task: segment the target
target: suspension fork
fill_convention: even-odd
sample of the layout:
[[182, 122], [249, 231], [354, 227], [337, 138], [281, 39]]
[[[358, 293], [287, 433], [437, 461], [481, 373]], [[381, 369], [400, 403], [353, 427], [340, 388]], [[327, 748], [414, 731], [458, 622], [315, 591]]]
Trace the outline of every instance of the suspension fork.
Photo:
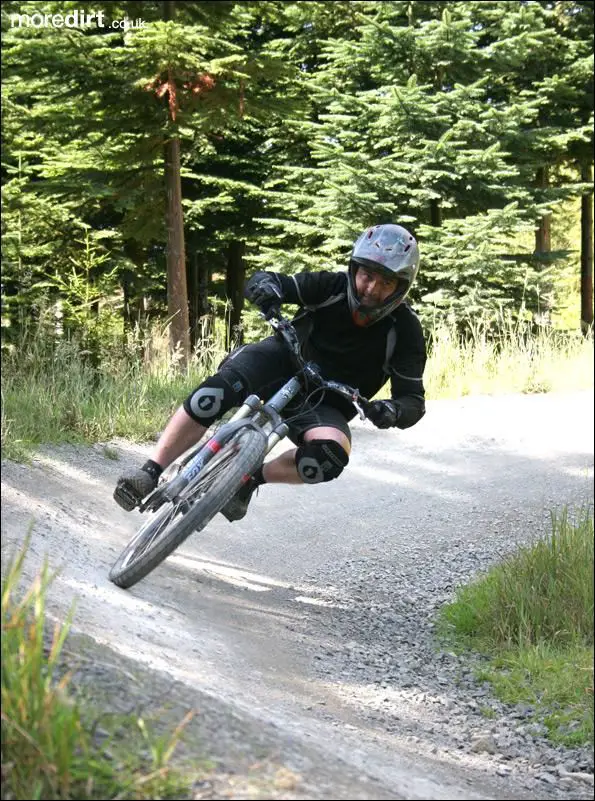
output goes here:
[[284, 386], [280, 388], [266, 404], [264, 404], [261, 411], [269, 418], [270, 431], [268, 434], [267, 445], [265, 453], [268, 454], [277, 443], [287, 435], [289, 428], [287, 424], [282, 420], [280, 413], [291, 401], [297, 395], [301, 388], [301, 382], [299, 378], [293, 376]]
[[257, 395], [250, 395], [227, 422], [221, 426], [208, 441], [204, 444], [187, 465], [164, 489], [164, 497], [171, 502], [198, 474], [204, 467], [232, 436], [240, 429], [251, 423], [245, 419], [261, 409], [262, 402]]

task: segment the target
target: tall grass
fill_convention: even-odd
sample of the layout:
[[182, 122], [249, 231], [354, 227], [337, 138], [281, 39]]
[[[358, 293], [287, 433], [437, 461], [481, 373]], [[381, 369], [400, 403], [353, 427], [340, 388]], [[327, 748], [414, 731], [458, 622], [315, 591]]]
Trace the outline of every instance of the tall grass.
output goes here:
[[580, 508], [572, 520], [565, 507], [560, 513], [551, 515], [551, 531], [548, 536], [520, 549], [477, 581], [459, 590], [454, 602], [441, 609], [441, 633], [491, 657], [490, 667], [483, 668], [482, 677], [492, 682], [501, 696], [508, 701], [529, 700], [543, 707], [554, 737], [567, 742], [593, 741], [593, 729], [594, 534], [592, 510]]
[[[44, 442], [97, 441], [119, 436], [139, 440], [148, 440], [164, 426], [174, 410], [194, 387], [216, 370], [225, 353], [225, 337], [222, 325], [213, 336], [203, 338], [192, 357], [188, 370], [182, 373], [178, 368], [178, 355], [169, 353], [167, 329], [156, 325], [144, 333], [136, 330], [125, 343], [106, 340], [102, 342], [101, 365], [99, 370], [92, 366], [80, 342], [56, 337], [55, 332], [42, 325], [24, 332], [18, 346], [4, 353], [2, 378], [2, 444], [4, 457], [19, 459], [33, 445]], [[429, 333], [429, 357], [425, 375], [428, 398], [458, 397], [463, 395], [581, 389], [593, 385], [593, 343], [579, 335], [563, 334], [541, 326], [536, 332], [527, 325], [502, 318], [496, 329], [487, 319], [471, 324], [463, 336], [454, 323], [437, 323]], [[266, 334], [252, 323], [250, 334]]]
[[68, 630], [68, 625], [55, 628], [52, 642], [47, 659], [44, 650], [44, 633], [45, 623], [44, 600], [49, 580], [47, 564], [20, 600], [14, 600], [14, 594], [21, 572], [24, 552], [12, 562], [2, 588], [2, 779], [7, 781], [13, 798], [26, 798], [26, 788], [31, 788], [33, 798], [40, 798], [49, 793], [69, 796], [71, 776], [68, 766], [73, 761], [80, 735], [80, 720], [77, 708], [67, 701], [63, 693], [67, 678], [53, 685], [55, 665]]
[[594, 561], [593, 518], [587, 509], [580, 509], [574, 521], [569, 520], [566, 507], [562, 512], [551, 516], [552, 531], [547, 537], [519, 550], [476, 583], [461, 590], [456, 603], [445, 612], [446, 617], [460, 633], [505, 646], [513, 645], [521, 647], [547, 641], [555, 645], [568, 643], [580, 638], [591, 644], [593, 640], [593, 565]]
[[[70, 620], [54, 626], [52, 638], [48, 638], [46, 611], [47, 592], [52, 579], [46, 563], [26, 590], [21, 591], [22, 569], [28, 545], [28, 536], [24, 546], [11, 561], [2, 582], [2, 636], [1, 640], [2, 714], [1, 776], [3, 799], [57, 799], [156, 798], [179, 797], [180, 781], [169, 769], [168, 763], [185, 721], [167, 739], [150, 737], [143, 721], [137, 721], [141, 737], [149, 743], [152, 762], [144, 767], [139, 757], [121, 749], [117, 758], [95, 745], [89, 727], [78, 706], [68, 692], [69, 674], [59, 677], [60, 654], [69, 630]], [[134, 741], [133, 735], [127, 743], [128, 749]]]
[[178, 369], [179, 354], [169, 352], [167, 330], [155, 326], [143, 335], [137, 331], [124, 346], [113, 344], [102, 357], [100, 370], [95, 369], [86, 358], [86, 354], [77, 340], [47, 338], [39, 329], [25, 331], [19, 346], [8, 351], [3, 357], [2, 388], [2, 444], [4, 457], [18, 458], [32, 445], [44, 442], [98, 441], [120, 436], [142, 441], [150, 438], [163, 427], [173, 411], [194, 387], [215, 370], [225, 354], [222, 336], [206, 339], [194, 353], [188, 370], [183, 372]]
[[429, 398], [451, 398], [476, 394], [526, 393], [587, 389], [593, 386], [593, 340], [582, 336], [579, 332], [572, 333], [562, 332], [547, 326], [539, 326], [536, 331], [529, 323], [502, 316], [496, 325], [487, 319], [470, 321], [463, 335], [453, 321], [436, 323], [429, 333], [430, 349], [425, 375], [426, 390]]

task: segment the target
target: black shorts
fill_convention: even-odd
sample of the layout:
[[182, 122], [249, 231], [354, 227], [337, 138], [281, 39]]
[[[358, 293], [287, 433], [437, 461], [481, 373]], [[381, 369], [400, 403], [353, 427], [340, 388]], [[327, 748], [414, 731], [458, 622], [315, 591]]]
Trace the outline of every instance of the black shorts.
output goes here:
[[[260, 342], [241, 346], [229, 354], [219, 366], [219, 372], [224, 375], [234, 373], [241, 379], [247, 394], [256, 394], [266, 402], [294, 375], [296, 371], [286, 346], [274, 337], [270, 337]], [[354, 407], [332, 391], [322, 392], [318, 391], [310, 399], [303, 393], [298, 394], [283, 411], [282, 415], [289, 427], [288, 437], [297, 445], [302, 444], [304, 434], [313, 428], [324, 426], [334, 427], [342, 431], [351, 443], [351, 433], [347, 422], [355, 415]], [[231, 375], [228, 380], [233, 383]]]

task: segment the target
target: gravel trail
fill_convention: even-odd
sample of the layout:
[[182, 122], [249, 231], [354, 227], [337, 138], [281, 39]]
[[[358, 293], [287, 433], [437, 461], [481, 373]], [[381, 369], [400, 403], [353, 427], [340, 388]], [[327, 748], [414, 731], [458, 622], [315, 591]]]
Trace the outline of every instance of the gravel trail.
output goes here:
[[379, 432], [368, 423], [354, 423], [352, 461], [339, 481], [313, 487], [263, 486], [244, 520], [231, 525], [220, 516], [204, 532], [189, 539], [167, 562], [129, 591], [119, 590], [106, 579], [110, 566], [142, 518], [125, 514], [110, 497], [122, 466], [143, 460], [149, 449], [120, 440], [91, 447], [43, 446], [30, 465], [2, 463], [2, 547], [4, 556], [33, 528], [27, 571], [32, 574], [46, 554], [60, 571], [49, 596], [52, 612], [61, 616], [76, 601], [74, 635], [68, 650], [78, 684], [107, 705], [156, 705], [155, 699], [169, 698], [173, 716], [194, 705], [202, 711], [190, 728], [188, 755], [205, 749], [219, 765], [212, 779], [197, 786], [195, 798], [583, 799], [593, 797], [593, 748], [558, 748], [547, 741], [529, 706], [507, 706], [494, 699], [488, 686], [475, 681], [472, 664], [438, 648], [434, 635], [435, 612], [461, 585], [515, 549], [548, 531], [550, 510], [593, 503], [593, 391], [527, 396], [478, 397], [429, 403], [426, 417], [409, 431]]

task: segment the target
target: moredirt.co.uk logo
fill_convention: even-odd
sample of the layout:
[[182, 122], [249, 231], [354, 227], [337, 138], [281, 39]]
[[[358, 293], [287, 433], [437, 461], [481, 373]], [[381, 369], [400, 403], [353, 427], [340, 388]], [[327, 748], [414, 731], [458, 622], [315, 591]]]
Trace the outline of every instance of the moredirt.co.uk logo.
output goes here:
[[14, 13], [10, 15], [10, 21], [11, 27], [30, 27], [39, 28], [46, 27], [63, 28], [77, 28], [94, 26], [104, 28], [122, 29], [126, 30], [144, 28], [145, 22], [141, 18], [133, 20], [126, 17], [118, 20], [105, 20], [105, 11], [89, 12], [77, 9], [66, 14], [53, 14], [37, 12], [30, 14], [22, 14]]

